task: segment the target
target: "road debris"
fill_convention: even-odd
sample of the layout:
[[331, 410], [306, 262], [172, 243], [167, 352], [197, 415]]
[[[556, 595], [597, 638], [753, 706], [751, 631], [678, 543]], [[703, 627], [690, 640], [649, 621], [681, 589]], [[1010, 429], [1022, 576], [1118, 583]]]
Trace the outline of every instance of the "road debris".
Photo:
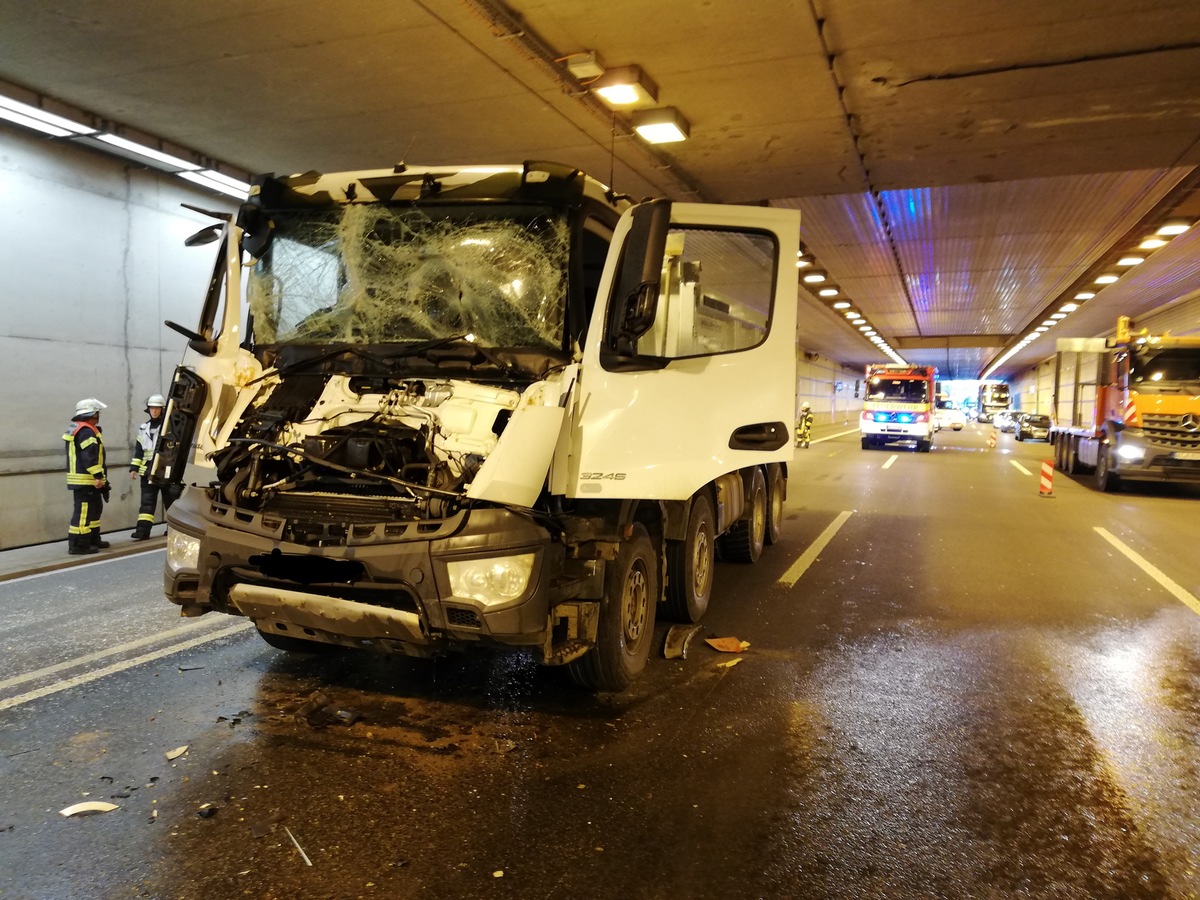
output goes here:
[[169, 761], [173, 761], [186, 753], [189, 749], [189, 745], [183, 745], [172, 750], [165, 752], [164, 756]]
[[742, 652], [749, 648], [750, 642], [740, 640], [735, 637], [722, 637], [720, 638], [708, 638], [705, 642], [712, 648], [721, 652], [736, 653]]
[[738, 657], [733, 659], [719, 663], [718, 662], [717, 667], [724, 668], [730, 668], [738, 664], [743, 661], [742, 657]]
[[290, 839], [300, 854], [306, 865], [311, 867], [313, 863], [288, 827], [284, 825], [284, 829]]
[[337, 724], [350, 726], [362, 718], [362, 713], [356, 709], [337, 708], [323, 691], [318, 690], [309, 696], [292, 714], [294, 718], [304, 720], [311, 728], [323, 728], [329, 725]]
[[117, 804], [101, 801], [85, 801], [67, 807], [59, 811], [59, 814], [65, 817], [70, 817], [80, 815], [86, 815], [109, 812], [120, 808]]
[[678, 624], [671, 627], [667, 633], [663, 652], [664, 658], [670, 659], [679, 658], [686, 658], [689, 645], [691, 641], [703, 628], [699, 625], [690, 625]]

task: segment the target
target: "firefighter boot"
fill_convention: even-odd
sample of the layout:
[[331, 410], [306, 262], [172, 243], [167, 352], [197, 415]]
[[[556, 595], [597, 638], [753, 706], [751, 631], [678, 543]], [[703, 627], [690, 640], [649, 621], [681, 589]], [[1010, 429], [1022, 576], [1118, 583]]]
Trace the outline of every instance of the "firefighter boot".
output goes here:
[[112, 546], [109, 542], [103, 540], [101, 534], [98, 529], [90, 532], [88, 536], [90, 542], [90, 546], [97, 550], [106, 549]]
[[90, 541], [90, 535], [86, 534], [70, 534], [68, 541], [68, 555], [94, 554], [99, 552], [99, 548], [92, 547]]
[[152, 522], [140, 521], [136, 524], [135, 529], [131, 535], [132, 539], [138, 541], [148, 540], [151, 536], [151, 532]]

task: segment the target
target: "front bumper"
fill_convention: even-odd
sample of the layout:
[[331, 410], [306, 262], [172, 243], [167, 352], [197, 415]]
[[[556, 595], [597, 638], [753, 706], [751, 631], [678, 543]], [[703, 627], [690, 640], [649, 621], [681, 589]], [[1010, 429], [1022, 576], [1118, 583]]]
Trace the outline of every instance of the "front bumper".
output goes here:
[[[563, 552], [545, 529], [528, 518], [497, 507], [465, 510], [445, 520], [350, 526], [346, 542], [331, 547], [298, 544], [282, 539], [283, 524], [279, 517], [241, 511], [213, 502], [203, 490], [188, 491], [168, 512], [169, 528], [200, 540], [195, 569], [166, 567], [164, 591], [189, 616], [213, 610], [250, 617], [259, 629], [309, 640], [422, 656], [434, 655], [459, 645], [484, 643], [510, 647], [541, 646], [550, 654], [554, 586], [561, 572]], [[536, 557], [524, 592], [510, 600], [495, 603], [453, 595], [446, 563], [454, 560], [497, 557], [532, 552]], [[555, 611], [578, 619], [587, 617], [577, 609]]]
[[934, 431], [928, 422], [920, 423], [879, 422], [864, 420], [859, 422], [862, 437], [879, 438], [895, 441], [910, 440], [930, 440]]

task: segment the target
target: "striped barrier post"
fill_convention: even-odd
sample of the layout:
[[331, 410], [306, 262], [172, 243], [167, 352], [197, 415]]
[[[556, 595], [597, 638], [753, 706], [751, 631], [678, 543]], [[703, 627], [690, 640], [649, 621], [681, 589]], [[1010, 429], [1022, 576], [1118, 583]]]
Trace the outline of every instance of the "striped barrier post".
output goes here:
[[1052, 460], [1042, 460], [1041, 467], [1039, 495], [1043, 497], [1049, 497], [1053, 496], [1053, 492], [1052, 488], [1053, 480], [1054, 465]]
[[996, 437], [996, 432], [994, 428], [992, 428], [988, 436], [988, 445], [989, 449], [995, 449], [997, 440]]

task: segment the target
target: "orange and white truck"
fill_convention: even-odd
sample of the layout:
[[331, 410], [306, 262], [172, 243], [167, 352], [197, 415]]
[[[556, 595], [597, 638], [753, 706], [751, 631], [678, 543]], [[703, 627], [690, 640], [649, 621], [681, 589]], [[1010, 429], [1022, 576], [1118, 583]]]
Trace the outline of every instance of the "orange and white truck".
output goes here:
[[1050, 439], [1054, 447], [1056, 467], [1069, 473], [1094, 473], [1097, 488], [1102, 491], [1118, 491], [1122, 481], [1171, 481], [1200, 483], [1200, 337], [1151, 336], [1145, 329], [1134, 333], [1129, 317], [1120, 317], [1114, 338], [1059, 339], [1057, 347]]
[[922, 366], [873, 364], [866, 367], [866, 390], [863, 410], [860, 417], [861, 449], [873, 449], [895, 442], [914, 442], [917, 452], [929, 452], [935, 427], [934, 415], [936, 367]]

